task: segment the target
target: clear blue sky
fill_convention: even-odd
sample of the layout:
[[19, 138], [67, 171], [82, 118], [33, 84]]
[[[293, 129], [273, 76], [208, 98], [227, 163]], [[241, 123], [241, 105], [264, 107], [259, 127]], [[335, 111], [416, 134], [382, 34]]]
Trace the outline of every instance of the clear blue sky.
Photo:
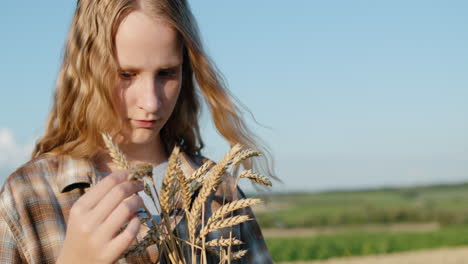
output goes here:
[[[276, 190], [313, 190], [463, 181], [468, 179], [468, 13], [468, 1], [372, 1], [345, 0], [319, 1], [302, 0], [288, 1], [267, 0], [255, 1], [240, 0], [236, 1], [190, 1], [199, 23], [208, 52], [224, 74], [233, 94], [251, 110], [259, 122], [268, 128], [258, 126], [245, 114], [255, 131], [270, 144], [276, 159], [279, 175], [287, 184], [277, 186]], [[40, 135], [49, 109], [64, 42], [76, 1], [6, 1], [0, 9], [0, 74], [2, 95], [0, 99], [0, 172], [5, 176], [24, 161], [33, 141]], [[208, 155], [216, 159], [226, 151], [226, 147], [207, 122], [204, 129]]]

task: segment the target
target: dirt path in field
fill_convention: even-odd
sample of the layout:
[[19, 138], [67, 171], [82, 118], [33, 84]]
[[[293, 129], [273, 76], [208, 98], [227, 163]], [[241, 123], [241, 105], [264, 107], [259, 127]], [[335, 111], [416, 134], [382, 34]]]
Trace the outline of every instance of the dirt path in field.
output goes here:
[[279, 264], [468, 264], [468, 247], [460, 247], [458, 248], [451, 248], [427, 250], [399, 253], [375, 256], [339, 258], [322, 261], [300, 262], [283, 262]]
[[413, 232], [429, 232], [438, 230], [441, 226], [437, 223], [404, 223], [402, 224], [385, 224], [387, 225], [379, 224], [372, 224], [359, 226], [341, 227], [327, 227], [309, 228], [287, 229], [262, 229], [262, 232], [265, 237], [310, 237], [318, 235], [329, 234], [341, 233], [346, 232], [406, 232], [404, 231]]

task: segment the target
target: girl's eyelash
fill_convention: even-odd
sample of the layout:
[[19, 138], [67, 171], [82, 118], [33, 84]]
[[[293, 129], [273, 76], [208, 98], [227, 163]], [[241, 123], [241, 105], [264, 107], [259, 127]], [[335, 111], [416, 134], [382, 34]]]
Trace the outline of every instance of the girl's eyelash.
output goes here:
[[121, 77], [125, 79], [129, 79], [135, 76], [135, 74], [130, 72], [120, 72], [119, 76], [120, 74], [120, 78]]
[[[158, 72], [158, 76], [165, 77], [171, 77], [176, 75], [178, 71], [178, 69], [165, 69]], [[122, 79], [130, 79], [136, 76], [136, 73], [123, 71], [121, 71], [120, 70], [119, 75]]]
[[170, 76], [175, 75], [177, 71], [174, 69], [168, 69], [164, 70], [161, 70], [159, 73], [160, 76]]

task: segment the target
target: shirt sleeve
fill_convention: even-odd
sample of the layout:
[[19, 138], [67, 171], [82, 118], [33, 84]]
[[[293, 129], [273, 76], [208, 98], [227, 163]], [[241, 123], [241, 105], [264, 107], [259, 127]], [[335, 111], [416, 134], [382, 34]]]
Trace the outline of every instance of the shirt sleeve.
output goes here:
[[[271, 257], [271, 256], [264, 239], [258, 223], [255, 217], [251, 208], [247, 206], [247, 208], [242, 209], [241, 215], [247, 215], [251, 220], [240, 224], [240, 233], [241, 239], [244, 243], [241, 249], [248, 250], [247, 254], [242, 258], [242, 263], [259, 263], [266, 264], [273, 263]], [[247, 196], [238, 188], [239, 199], [243, 199]]]
[[0, 219], [0, 264], [4, 264], [8, 263], [11, 264], [27, 263], [22, 258], [22, 256], [19, 250], [15, 239], [12, 232], [4, 219]]

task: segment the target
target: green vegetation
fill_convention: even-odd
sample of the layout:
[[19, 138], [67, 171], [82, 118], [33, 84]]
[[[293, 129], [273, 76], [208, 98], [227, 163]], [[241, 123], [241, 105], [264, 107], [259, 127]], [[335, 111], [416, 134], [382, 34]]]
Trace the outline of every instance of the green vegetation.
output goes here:
[[[421, 249], [468, 245], [468, 184], [443, 185], [397, 189], [389, 189], [314, 193], [284, 194], [277, 194], [261, 198], [268, 201], [266, 208], [256, 211], [256, 215], [262, 228], [278, 228], [282, 229], [297, 228], [318, 228], [325, 227], [337, 231], [329, 234], [313, 235], [309, 237], [294, 237], [295, 232], [291, 232], [291, 237], [283, 238], [267, 238], [268, 245], [275, 261], [311, 260], [358, 255], [380, 254]], [[435, 231], [416, 232], [389, 232], [379, 231], [359, 232], [357, 227], [365, 227], [372, 224], [385, 225], [411, 223], [433, 223], [438, 222], [441, 228]]]
[[453, 246], [468, 245], [468, 225], [461, 227], [455, 227], [445, 228], [435, 232], [421, 233], [413, 233], [409, 232], [393, 233], [378, 232], [366, 233], [354, 233], [340, 234], [317, 236], [309, 238], [268, 238], [267, 243], [275, 262], [282, 261], [312, 260], [346, 256], [365, 255], [389, 253], [421, 249]]
[[262, 228], [284, 228], [357, 225], [368, 224], [380, 224], [413, 222], [437, 222], [443, 225], [468, 224], [468, 212], [466, 208], [468, 204], [468, 183], [459, 185], [444, 185], [398, 189], [390, 189], [344, 192], [330, 192], [311, 194], [281, 194], [262, 198], [269, 201], [268, 210], [256, 214]]

